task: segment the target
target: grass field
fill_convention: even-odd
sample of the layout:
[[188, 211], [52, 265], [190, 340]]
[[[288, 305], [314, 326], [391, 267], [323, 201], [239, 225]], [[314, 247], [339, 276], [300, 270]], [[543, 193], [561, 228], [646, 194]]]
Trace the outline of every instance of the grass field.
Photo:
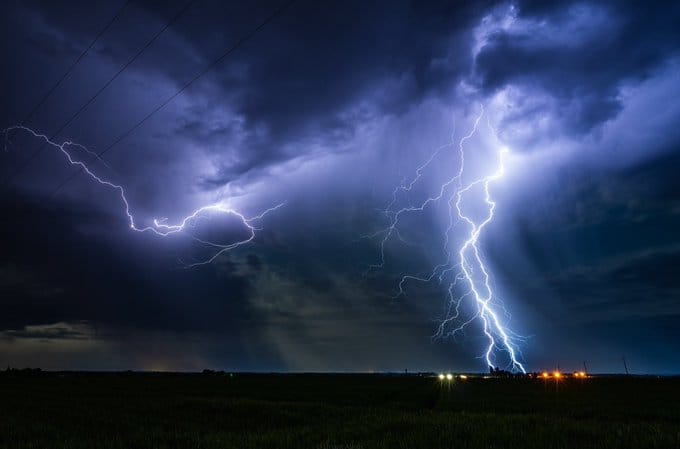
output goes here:
[[564, 379], [556, 386], [555, 381], [470, 378], [449, 382], [430, 377], [363, 375], [248, 375], [92, 374], [74, 375], [45, 374], [33, 376], [0, 375], [0, 448], [279, 448], [342, 449], [379, 448], [680, 448], [680, 378], [615, 378]]

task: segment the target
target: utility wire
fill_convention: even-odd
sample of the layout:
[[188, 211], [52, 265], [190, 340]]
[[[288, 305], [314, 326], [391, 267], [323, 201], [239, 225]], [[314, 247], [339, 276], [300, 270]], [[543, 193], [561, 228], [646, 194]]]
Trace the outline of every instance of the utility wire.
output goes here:
[[[158, 112], [188, 88], [192, 84], [211, 70], [231, 54], [251, 39], [262, 29], [293, 5], [298, 0], [290, 0], [277, 8], [256, 27], [248, 33], [243, 36], [231, 46], [224, 51], [218, 58], [214, 60], [200, 72], [169, 97], [121, 135], [113, 142], [97, 154], [97, 158], [101, 158], [101, 156], [110, 150], [144, 124], [150, 118]], [[82, 167], [68, 177], [57, 186], [50, 196], [55, 196], [59, 191], [82, 171]]]
[[[40, 100], [30, 111], [20, 123], [20, 125], [26, 125], [31, 120], [33, 116], [39, 109], [51, 96], [70, 74], [79, 63], [94, 46], [108, 29], [115, 23], [122, 13], [133, 0], [126, 0], [115, 14], [99, 32], [91, 42], [80, 54], [73, 62], [63, 74], [59, 80], [46, 92]], [[15, 136], [18, 130], [14, 130], [9, 137], [10, 141]], [[15, 174], [9, 177], [15, 177]]]
[[[67, 127], [90, 105], [136, 60], [176, 21], [177, 21], [196, 0], [189, 0], [172, 18], [164, 27], [160, 30], [122, 67], [85, 103], [54, 133], [48, 139], [53, 140]], [[47, 146], [44, 142], [14, 173], [7, 181], [6, 184], [10, 182], [39, 155]]]
[[102, 30], [98, 33], [94, 39], [88, 46], [76, 59], [57, 82], [48, 90], [42, 98], [32, 109], [26, 117], [22, 120], [21, 125], [25, 125], [37, 111], [56, 90], [67, 77], [84, 57], [94, 46], [102, 36], [113, 24], [117, 20], [121, 14], [132, 1], [133, 0], [127, 0], [119, 9]]

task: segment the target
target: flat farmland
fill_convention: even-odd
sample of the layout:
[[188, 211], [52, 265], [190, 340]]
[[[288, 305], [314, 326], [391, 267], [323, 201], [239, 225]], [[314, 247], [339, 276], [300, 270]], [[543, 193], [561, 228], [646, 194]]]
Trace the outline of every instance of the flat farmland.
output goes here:
[[341, 449], [372, 448], [680, 448], [680, 378], [647, 377], [593, 377], [585, 379], [503, 379], [476, 377], [448, 381], [429, 376], [298, 374], [278, 374], [46, 373], [34, 375], [0, 375], [0, 448], [280, 448]]

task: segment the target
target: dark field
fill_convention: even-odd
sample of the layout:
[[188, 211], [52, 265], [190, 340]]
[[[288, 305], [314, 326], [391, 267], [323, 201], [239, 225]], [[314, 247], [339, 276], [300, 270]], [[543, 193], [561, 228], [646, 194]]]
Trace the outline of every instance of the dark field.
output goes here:
[[644, 448], [680, 448], [680, 378], [615, 378], [563, 379], [556, 390], [555, 381], [530, 380], [472, 379], [444, 382], [432, 377], [361, 375], [235, 375], [103, 374], [69, 375], [44, 374], [33, 376], [0, 376], [0, 447], [53, 448], [354, 448]]

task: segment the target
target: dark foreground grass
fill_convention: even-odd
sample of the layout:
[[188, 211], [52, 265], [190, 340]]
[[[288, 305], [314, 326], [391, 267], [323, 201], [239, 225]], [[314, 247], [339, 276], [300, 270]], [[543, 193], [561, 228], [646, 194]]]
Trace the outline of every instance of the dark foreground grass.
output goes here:
[[565, 379], [558, 384], [536, 380], [473, 379], [442, 382], [435, 378], [367, 375], [141, 375], [65, 375], [46, 374], [30, 377], [0, 376], [0, 448], [288, 448], [305, 449], [412, 448], [680, 448], [680, 378], [615, 378]]

